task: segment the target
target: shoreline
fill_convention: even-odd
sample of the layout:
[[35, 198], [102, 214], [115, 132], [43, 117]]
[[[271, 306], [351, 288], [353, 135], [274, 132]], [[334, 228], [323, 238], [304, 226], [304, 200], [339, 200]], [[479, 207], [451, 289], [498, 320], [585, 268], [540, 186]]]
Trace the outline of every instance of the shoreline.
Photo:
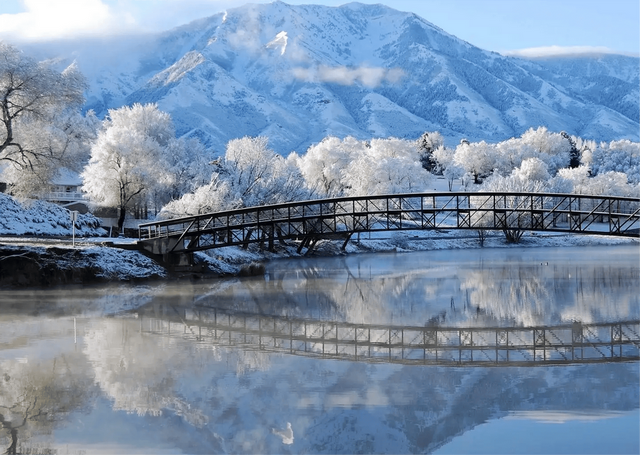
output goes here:
[[277, 245], [276, 252], [260, 251], [256, 247], [244, 250], [239, 247], [229, 247], [213, 250], [208, 254], [201, 252], [195, 253], [197, 268], [190, 270], [171, 270], [132, 248], [133, 240], [97, 237], [89, 239], [77, 239], [75, 249], [67, 239], [39, 237], [34, 239], [20, 236], [0, 237], [0, 289], [10, 289], [49, 288], [58, 286], [95, 284], [116, 282], [133, 283], [187, 279], [212, 279], [262, 275], [264, 271], [264, 263], [280, 259], [336, 256], [348, 254], [389, 253], [424, 251], [450, 249], [563, 247], [594, 245], [611, 246], [625, 244], [636, 247], [640, 246], [640, 238], [633, 238], [579, 234], [538, 234], [530, 231], [519, 243], [507, 243], [502, 233], [487, 236], [482, 246], [477, 235], [457, 235], [443, 231], [405, 231], [382, 237], [374, 235], [350, 241], [343, 252], [339, 247], [339, 243], [329, 241], [321, 242], [311, 256], [297, 253], [297, 245]]

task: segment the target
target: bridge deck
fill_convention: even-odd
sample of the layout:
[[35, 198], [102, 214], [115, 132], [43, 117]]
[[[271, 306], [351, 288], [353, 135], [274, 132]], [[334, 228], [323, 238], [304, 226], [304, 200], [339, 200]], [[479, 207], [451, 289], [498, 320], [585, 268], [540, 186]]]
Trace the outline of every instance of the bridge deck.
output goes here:
[[181, 253], [251, 243], [267, 244], [272, 250], [275, 242], [291, 239], [299, 240], [306, 246], [319, 239], [343, 239], [346, 243], [352, 234], [362, 232], [436, 229], [545, 231], [638, 237], [640, 232], [640, 198], [538, 193], [432, 193], [349, 197], [307, 201], [235, 210], [142, 224], [139, 228], [139, 246], [155, 254]]
[[467, 366], [528, 366], [630, 361], [640, 361], [640, 320], [595, 324], [576, 323], [552, 326], [524, 327], [469, 327], [407, 326], [361, 324], [316, 320], [294, 319], [265, 315], [241, 313], [215, 308], [178, 309], [168, 306], [158, 306], [154, 310], [139, 313], [140, 330], [144, 333], [181, 338], [188, 341], [294, 355], [368, 362], [381, 362], [420, 365]]

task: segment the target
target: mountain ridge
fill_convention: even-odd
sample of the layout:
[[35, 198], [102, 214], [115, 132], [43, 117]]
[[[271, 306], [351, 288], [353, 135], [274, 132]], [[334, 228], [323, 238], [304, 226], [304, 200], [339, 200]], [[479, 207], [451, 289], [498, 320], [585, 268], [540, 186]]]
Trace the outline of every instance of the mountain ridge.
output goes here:
[[99, 116], [125, 104], [153, 102], [172, 115], [179, 135], [195, 136], [220, 153], [228, 141], [237, 137], [267, 135], [273, 148], [280, 153], [302, 152], [325, 137], [352, 135], [360, 139], [391, 136], [416, 139], [425, 131], [440, 131], [452, 145], [461, 139], [499, 141], [518, 136], [531, 127], [544, 126], [588, 139], [605, 140], [624, 139], [639, 140], [639, 59], [620, 55], [527, 60], [485, 51], [459, 39], [413, 13], [404, 13], [386, 6], [352, 3], [338, 7], [307, 5], [294, 6], [280, 1], [269, 4], [245, 5], [146, 38], [146, 45], [131, 49], [118, 64], [109, 66], [94, 56], [75, 52], [80, 68], [89, 75], [86, 109], [94, 109]]

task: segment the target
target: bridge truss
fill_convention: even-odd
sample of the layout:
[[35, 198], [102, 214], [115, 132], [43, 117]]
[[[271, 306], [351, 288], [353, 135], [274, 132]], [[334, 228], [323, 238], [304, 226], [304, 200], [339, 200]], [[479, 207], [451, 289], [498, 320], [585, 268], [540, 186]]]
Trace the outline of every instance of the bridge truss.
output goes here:
[[254, 243], [266, 244], [273, 250], [275, 241], [300, 240], [299, 248], [312, 247], [320, 239], [339, 239], [344, 241], [344, 246], [354, 233], [384, 231], [448, 229], [519, 231], [548, 231], [633, 237], [638, 237], [640, 230], [640, 198], [544, 193], [490, 193], [446, 192], [333, 198], [240, 209], [148, 223], [139, 225], [139, 247], [155, 254], [186, 253], [201, 250]]
[[138, 313], [142, 333], [178, 338], [195, 343], [260, 351], [338, 360], [416, 365], [463, 366], [529, 366], [631, 361], [640, 361], [640, 320], [605, 323], [583, 324], [578, 322], [562, 325], [530, 327], [461, 327], [377, 325], [287, 318], [238, 312], [215, 308], [178, 308], [163, 305]]

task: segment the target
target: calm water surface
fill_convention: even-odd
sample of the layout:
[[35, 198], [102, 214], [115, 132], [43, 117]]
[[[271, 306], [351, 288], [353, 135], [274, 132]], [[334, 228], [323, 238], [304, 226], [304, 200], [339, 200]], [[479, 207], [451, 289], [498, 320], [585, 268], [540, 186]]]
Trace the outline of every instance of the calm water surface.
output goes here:
[[[30, 291], [0, 291], [0, 453], [548, 453], [640, 453], [640, 372], [638, 362], [494, 367], [415, 365], [386, 362], [383, 356], [374, 362], [320, 358], [310, 355], [332, 348], [299, 340], [325, 336], [336, 326], [483, 327], [517, 328], [570, 323], [620, 322], [640, 319], [640, 249], [629, 246], [548, 249], [491, 249], [367, 255], [273, 261], [264, 277], [189, 283], [169, 283]], [[268, 334], [283, 328], [291, 331], [288, 344]], [[224, 319], [227, 330], [215, 324]]]

